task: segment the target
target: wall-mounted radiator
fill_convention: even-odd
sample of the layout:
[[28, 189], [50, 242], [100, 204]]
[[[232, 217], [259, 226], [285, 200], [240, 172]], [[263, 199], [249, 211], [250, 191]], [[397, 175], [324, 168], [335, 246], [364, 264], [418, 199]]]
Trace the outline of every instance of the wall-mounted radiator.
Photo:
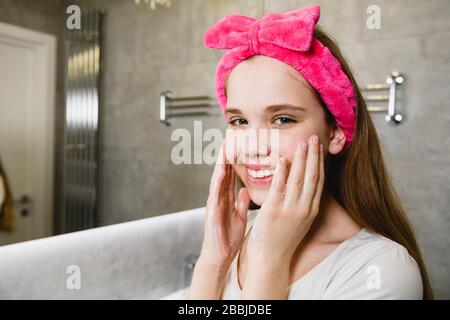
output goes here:
[[98, 119], [100, 102], [99, 95], [100, 43], [102, 13], [92, 10], [82, 12], [81, 19], [81, 29], [67, 30], [66, 52], [67, 56], [66, 67], [66, 94], [64, 140], [64, 168], [62, 192], [63, 202], [63, 209], [61, 220], [61, 232], [70, 232], [95, 227], [97, 222], [98, 166]]

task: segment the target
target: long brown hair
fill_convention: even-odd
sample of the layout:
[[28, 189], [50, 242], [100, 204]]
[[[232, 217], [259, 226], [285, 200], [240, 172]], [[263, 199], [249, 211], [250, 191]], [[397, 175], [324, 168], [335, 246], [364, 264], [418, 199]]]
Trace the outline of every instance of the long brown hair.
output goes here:
[[[423, 285], [423, 299], [434, 299], [432, 289], [423, 258], [415, 237], [414, 231], [395, 191], [387, 170], [385, 166], [378, 136], [365, 102], [350, 67], [333, 38], [323, 31], [320, 27], [316, 26], [314, 33], [314, 37], [327, 47], [339, 61], [344, 71], [352, 82], [357, 98], [357, 119], [355, 136], [349, 146], [337, 155], [328, 154], [326, 185], [328, 190], [358, 224], [367, 229], [375, 232], [404, 246], [417, 263], [420, 269]], [[325, 106], [328, 121], [334, 118]]]
[[[392, 240], [404, 246], [415, 260], [420, 270], [423, 286], [423, 299], [433, 299], [434, 297], [427, 271], [413, 229], [396, 193], [385, 165], [378, 136], [365, 102], [348, 63], [338, 46], [335, 40], [318, 26], [316, 25], [314, 32], [314, 37], [330, 50], [333, 55], [338, 59], [344, 71], [351, 81], [357, 98], [357, 116], [356, 131], [353, 140], [348, 147], [336, 155], [328, 154], [326, 164], [326, 177], [324, 186], [345, 209], [348, 213], [360, 226]], [[330, 125], [335, 124], [335, 119], [318, 94], [317, 95], [325, 112], [326, 123]], [[237, 179], [236, 191], [244, 186], [241, 180]], [[255, 209], [260, 208], [251, 201], [249, 209]], [[253, 60], [251, 55], [247, 60]]]
[[5, 197], [3, 202], [0, 206], [0, 231], [4, 231], [11, 232], [13, 231], [13, 224], [14, 220], [13, 211], [13, 201], [7, 175], [2, 166], [1, 159], [0, 160], [0, 181], [3, 185], [5, 190]]

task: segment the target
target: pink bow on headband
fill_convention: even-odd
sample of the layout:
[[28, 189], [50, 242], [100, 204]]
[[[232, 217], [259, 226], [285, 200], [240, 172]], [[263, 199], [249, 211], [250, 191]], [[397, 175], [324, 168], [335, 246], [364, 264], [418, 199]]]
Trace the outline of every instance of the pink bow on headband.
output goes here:
[[[255, 52], [259, 52], [259, 42], [270, 43], [288, 49], [299, 51], [308, 51], [312, 42], [314, 28], [320, 16], [320, 6], [311, 6], [303, 8], [300, 12], [298, 10], [282, 14], [278, 13], [270, 13], [266, 15], [259, 20], [251, 17], [243, 16], [235, 12], [231, 13], [218, 22], [208, 30], [204, 39], [210, 48], [223, 49], [229, 49], [250, 44]], [[279, 37], [280, 34], [287, 35], [290, 37]]]
[[301, 11], [297, 10], [282, 14], [278, 13], [270, 13], [264, 16], [259, 20], [252, 17], [244, 16], [234, 12], [229, 14], [222, 19], [209, 29], [204, 38], [204, 42], [209, 48], [226, 49], [231, 49], [240, 46], [245, 46], [250, 45], [254, 52], [259, 52], [259, 43], [268, 43], [296, 51], [308, 51], [312, 41], [314, 28], [320, 16], [320, 6], [310, 6], [302, 9]]
[[338, 59], [334, 57], [330, 50], [314, 37], [314, 29], [320, 17], [320, 6], [314, 5], [301, 8], [285, 13], [268, 13], [258, 20], [252, 17], [244, 16], [234, 12], [229, 14], [210, 27], [204, 36], [204, 45], [209, 48], [224, 49], [229, 49], [220, 60], [216, 69], [216, 96], [224, 113], [226, 109], [227, 100], [226, 91], [226, 81], [229, 74], [236, 65], [253, 55], [261, 55], [273, 58], [288, 64], [300, 73], [319, 94], [323, 101], [345, 133], [347, 147], [352, 140], [356, 126], [356, 110], [357, 104], [356, 97], [352, 82], [343, 70]]

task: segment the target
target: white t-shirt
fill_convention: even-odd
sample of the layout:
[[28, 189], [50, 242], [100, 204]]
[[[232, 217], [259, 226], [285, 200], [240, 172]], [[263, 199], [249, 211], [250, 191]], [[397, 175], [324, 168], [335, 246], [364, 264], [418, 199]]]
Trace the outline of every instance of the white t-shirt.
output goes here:
[[[380, 235], [371, 232], [363, 228], [355, 235], [347, 239], [340, 244], [322, 261], [306, 274], [289, 286], [287, 300], [316, 299], [422, 299], [422, 281], [420, 271], [417, 264], [404, 247], [397, 243]], [[239, 300], [241, 291], [237, 279], [237, 254], [228, 271], [222, 296], [222, 300]], [[187, 292], [189, 288], [183, 288], [163, 298], [164, 299], [185, 299]], [[246, 234], [254, 222], [258, 210], [249, 211]]]

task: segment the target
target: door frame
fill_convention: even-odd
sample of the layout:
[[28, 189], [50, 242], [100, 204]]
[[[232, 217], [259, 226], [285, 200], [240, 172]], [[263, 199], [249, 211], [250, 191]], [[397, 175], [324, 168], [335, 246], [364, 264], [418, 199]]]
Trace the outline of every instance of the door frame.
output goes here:
[[[23, 47], [33, 51], [35, 60], [33, 65], [35, 69], [31, 76], [28, 80], [31, 88], [30, 96], [27, 100], [29, 110], [33, 111], [27, 126], [33, 127], [33, 132], [39, 132], [43, 133], [40, 139], [35, 139], [36, 143], [30, 146], [33, 150], [33, 154], [39, 154], [45, 160], [43, 164], [38, 161], [30, 161], [29, 165], [29, 169], [36, 174], [39, 179], [33, 179], [34, 186], [32, 188], [36, 193], [36, 199], [44, 199], [42, 206], [44, 217], [33, 221], [30, 236], [32, 238], [39, 238], [53, 235], [54, 207], [54, 142], [55, 144], [54, 135], [55, 128], [54, 115], [55, 111], [56, 57], [57, 40], [56, 36], [6, 23], [0, 22], [0, 42], [6, 43], [11, 45]], [[29, 216], [34, 218], [33, 214]], [[33, 108], [29, 107], [33, 104]]]

